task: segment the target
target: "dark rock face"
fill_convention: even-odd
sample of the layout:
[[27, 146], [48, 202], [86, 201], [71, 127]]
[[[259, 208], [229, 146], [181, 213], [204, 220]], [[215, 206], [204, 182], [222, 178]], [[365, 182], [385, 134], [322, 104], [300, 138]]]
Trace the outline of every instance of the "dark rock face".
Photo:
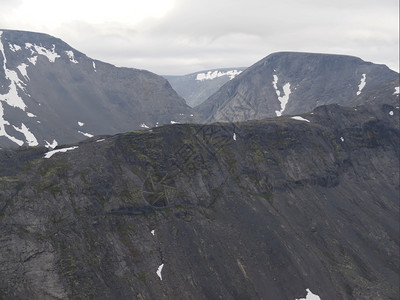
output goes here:
[[189, 106], [194, 107], [202, 103], [226, 83], [234, 78], [247, 68], [240, 67], [242, 68], [227, 68], [208, 70], [180, 76], [162, 76], [167, 79], [175, 91], [184, 98]]
[[[285, 117], [268, 120], [206, 125], [170, 125], [145, 131], [93, 138], [72, 146], [79, 146], [64, 153], [56, 153], [48, 159], [42, 158], [47, 150], [43, 147], [0, 150], [0, 298], [145, 299], [292, 299], [304, 297], [308, 288], [323, 299], [395, 299], [399, 292], [399, 109], [390, 105], [350, 108], [331, 105], [320, 107], [302, 117], [310, 122]], [[2, 164], [9, 158], [18, 163]]]
[[[354, 57], [339, 55], [304, 53], [283, 52], [271, 54], [247, 69], [237, 77], [227, 83], [208, 99], [194, 109], [202, 116], [204, 121], [210, 122], [221, 121], [240, 121], [308, 112], [320, 105], [333, 104], [349, 105], [352, 99], [364, 96], [368, 91], [388, 82], [396, 80], [398, 87], [399, 74], [382, 65], [373, 64]], [[391, 94], [395, 90], [391, 89]]]
[[147, 71], [128, 68], [121, 68], [93, 59], [74, 49], [59, 39], [44, 34], [5, 30], [1, 32], [0, 73], [0, 147], [23, 145], [45, 145], [56, 140], [59, 144], [79, 141], [90, 135], [111, 134], [171, 123], [171, 121], [182, 122], [191, 120], [192, 110], [185, 103], [184, 99], [177, 95], [165, 79]]

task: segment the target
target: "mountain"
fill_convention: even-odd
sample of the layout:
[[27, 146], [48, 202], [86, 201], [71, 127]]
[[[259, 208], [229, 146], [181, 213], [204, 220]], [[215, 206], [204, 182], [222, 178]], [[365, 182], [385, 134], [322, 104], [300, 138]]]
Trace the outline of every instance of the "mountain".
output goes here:
[[[307, 112], [320, 105], [333, 104], [347, 105], [357, 97], [361, 98], [369, 91], [381, 85], [395, 80], [398, 88], [399, 74], [391, 70], [384, 65], [379, 65], [364, 61], [359, 58], [341, 55], [286, 52], [278, 52], [266, 57], [247, 69], [236, 78], [228, 82], [204, 102], [194, 109], [202, 116], [202, 120], [207, 122], [224, 121], [240, 121]], [[390, 92], [392, 95], [395, 90], [391, 88]]]
[[200, 104], [213, 94], [228, 81], [231, 80], [241, 73], [241, 72], [247, 68], [240, 67], [242, 68], [227, 68], [207, 70], [181, 76], [176, 76], [168, 75], [164, 76], [169, 82], [175, 91], [184, 98], [189, 106], [194, 107]]
[[24, 147], [0, 150], [0, 298], [5, 299], [267, 299], [300, 299], [312, 293], [324, 299], [396, 299], [399, 294], [399, 108], [386, 104], [373, 104], [350, 109], [336, 105], [321, 106], [306, 114], [238, 123], [222, 123], [207, 125], [185, 124], [167, 125], [149, 130], [92, 138], [78, 143], [60, 146], [51, 152], [44, 147]]
[[174, 122], [190, 121], [193, 111], [186, 104], [183, 98], [177, 95], [165, 79], [151, 72], [129, 68], [121, 68], [93, 59], [74, 49], [60, 39], [45, 34], [19, 31], [3, 30], [0, 33], [0, 92], [0, 147], [23, 145], [52, 145], [75, 142], [92, 135], [112, 134]]

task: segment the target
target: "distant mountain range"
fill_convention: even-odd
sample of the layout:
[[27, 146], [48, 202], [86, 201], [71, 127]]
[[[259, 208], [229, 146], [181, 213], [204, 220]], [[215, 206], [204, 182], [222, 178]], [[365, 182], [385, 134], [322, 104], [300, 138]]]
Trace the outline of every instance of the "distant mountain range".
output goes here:
[[241, 68], [207, 70], [183, 76], [160, 76], [147, 71], [130, 68], [120, 68], [88, 57], [59, 39], [45, 34], [20, 31], [4, 30], [0, 32], [0, 121], [0, 147], [7, 147], [45, 145], [50, 148], [59, 144], [72, 143], [96, 135], [111, 134], [155, 127], [165, 124], [184, 123], [208, 123], [220, 121], [242, 121], [308, 112], [320, 105], [336, 103], [342, 105], [352, 106], [375, 102], [395, 105], [398, 100], [399, 74], [382, 65], [373, 64], [354, 57], [338, 55], [285, 52], [271, 54], [247, 69]]
[[241, 67], [239, 68], [226, 68], [207, 70], [180, 76], [162, 76], [169, 81], [171, 85], [177, 92], [180, 95], [184, 98], [189, 106], [194, 107], [200, 104], [213, 94], [228, 81], [234, 78], [247, 68]]
[[398, 100], [399, 74], [384, 65], [379, 65], [364, 61], [359, 58], [341, 55], [286, 52], [280, 52], [269, 55], [244, 71], [238, 76], [228, 82], [206, 100], [195, 108], [205, 122], [228, 121], [242, 121], [254, 119], [260, 119], [307, 112], [318, 106], [335, 103], [347, 106], [351, 106], [357, 103], [361, 104], [370, 91], [376, 91], [385, 86], [387, 97], [383, 97], [380, 91], [375, 97], [377, 102], [391, 102]]
[[0, 147], [28, 145], [53, 145], [77, 141], [93, 135], [117, 133], [177, 122], [190, 122], [193, 117], [193, 111], [173, 89], [165, 79], [151, 72], [129, 68], [120, 68], [88, 57], [59, 39], [45, 34], [19, 31], [1, 30], [0, 38]]

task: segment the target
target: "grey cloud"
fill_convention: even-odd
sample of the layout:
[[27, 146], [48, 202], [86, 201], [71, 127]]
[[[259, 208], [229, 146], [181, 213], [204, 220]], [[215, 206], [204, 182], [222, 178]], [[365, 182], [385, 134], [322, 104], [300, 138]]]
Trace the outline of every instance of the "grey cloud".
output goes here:
[[[58, 36], [88, 56], [118, 65], [146, 69], [161, 74], [182, 74], [210, 68], [244, 66], [249, 66], [272, 52], [283, 51], [301, 51], [331, 53], [354, 55], [370, 61], [387, 64], [393, 69], [398, 70], [399, 33], [398, 24], [398, 0], [351, 0], [322, 1], [318, 0], [217, 0], [175, 0], [175, 7], [160, 19], [147, 19], [135, 26], [119, 23], [88, 24], [85, 20], [62, 24], [48, 33]], [[5, 2], [0, 0], [0, 6]]]

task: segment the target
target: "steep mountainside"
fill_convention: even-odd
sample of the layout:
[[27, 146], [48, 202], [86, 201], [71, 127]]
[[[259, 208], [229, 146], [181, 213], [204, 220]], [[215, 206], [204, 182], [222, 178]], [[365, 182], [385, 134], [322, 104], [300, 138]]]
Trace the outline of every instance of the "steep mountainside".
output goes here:
[[398, 106], [400, 93], [400, 89], [399, 78], [388, 82], [386, 82], [368, 90], [368, 91], [353, 99], [349, 102], [348, 106], [355, 106], [365, 104], [378, 104], [383, 103], [388, 104], [394, 106]]
[[222, 69], [208, 70], [181, 76], [169, 76], [171, 75], [164, 76], [170, 83], [174, 90], [185, 99], [188, 105], [194, 107], [200, 104], [213, 94], [228, 81], [231, 80], [241, 73], [245, 68], [226, 68]]
[[168, 125], [150, 130], [93, 138], [49, 152], [45, 147], [22, 147], [16, 150], [0, 150], [0, 298], [73, 299], [297, 299], [306, 297], [306, 289], [324, 299], [397, 299], [399, 292], [399, 111], [398, 107], [387, 105], [347, 108], [336, 105], [322, 106], [305, 115], [239, 123], [223, 123], [208, 125], [180, 124]]
[[147, 71], [128, 68], [121, 68], [93, 59], [74, 49], [59, 39], [43, 34], [28, 32], [2, 30], [0, 36], [0, 147], [23, 145], [41, 145], [74, 142], [84, 139], [85, 135], [112, 134], [179, 121], [190, 121], [192, 111], [164, 78]]
[[[307, 112], [318, 106], [326, 104], [337, 104], [346, 105], [355, 98], [361, 97], [370, 90], [380, 85], [400, 78], [399, 74], [382, 65], [377, 65], [351, 56], [305, 53], [281, 52], [272, 54], [263, 59], [247, 69], [238, 77], [228, 82], [207, 100], [195, 108], [201, 115], [204, 121], [210, 122], [221, 121], [240, 121]], [[394, 93], [393, 88], [389, 92]]]

